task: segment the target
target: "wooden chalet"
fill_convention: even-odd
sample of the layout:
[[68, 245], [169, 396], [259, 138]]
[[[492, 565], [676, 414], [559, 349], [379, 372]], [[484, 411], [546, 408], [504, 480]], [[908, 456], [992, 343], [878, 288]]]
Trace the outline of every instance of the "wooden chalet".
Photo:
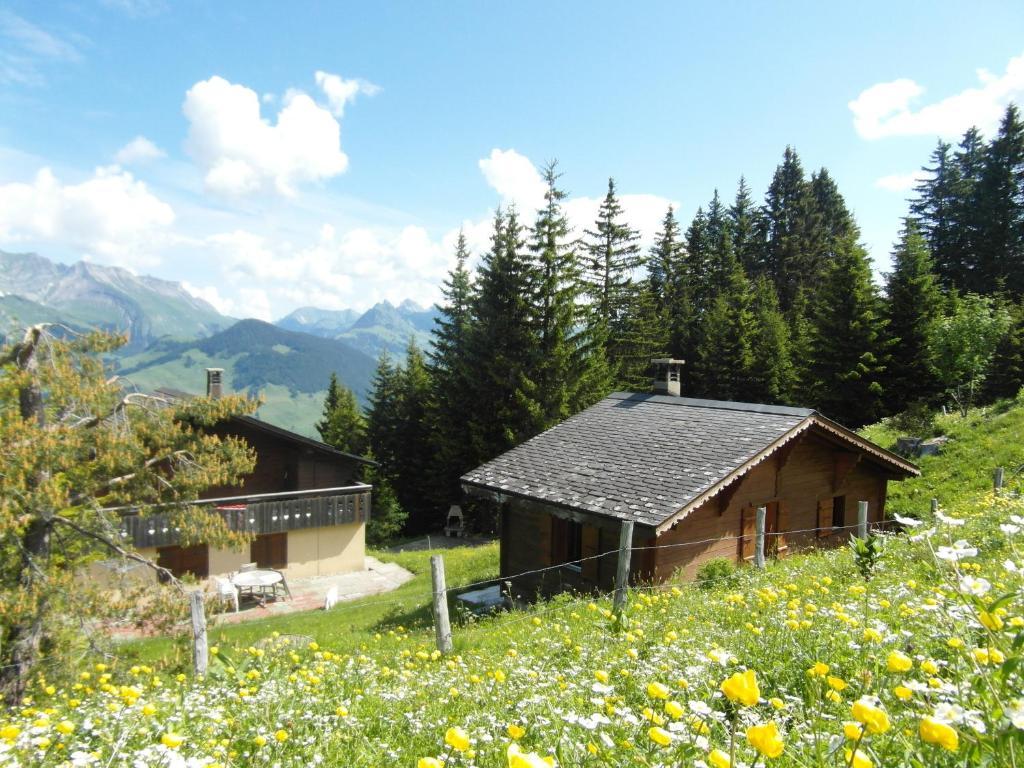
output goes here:
[[[157, 512], [143, 516], [131, 515], [124, 517], [124, 526], [137, 551], [177, 574], [190, 573], [200, 578], [236, 572], [243, 563], [256, 563], [258, 567], [280, 569], [289, 577], [317, 576], [364, 569], [365, 527], [371, 511], [371, 487], [358, 481], [359, 464], [373, 463], [365, 458], [341, 452], [323, 443], [248, 416], [238, 416], [209, 429], [217, 435], [241, 437], [256, 451], [254, 471], [243, 479], [242, 486], [211, 487], [201, 495], [198, 503], [215, 507], [234, 529], [254, 534], [250, 543], [237, 550], [214, 549], [204, 544], [181, 547], [170, 515]], [[207, 370], [208, 395], [220, 396], [222, 370]], [[166, 388], [158, 393], [174, 398], [189, 396]]]
[[650, 548], [632, 553], [631, 580], [665, 580], [678, 572], [691, 579], [701, 564], [715, 557], [741, 562], [753, 559], [755, 510], [764, 505], [769, 553], [780, 557], [796, 549], [845, 541], [857, 519], [857, 502], [868, 501], [869, 522], [883, 521], [887, 483], [920, 474], [914, 465], [811, 409], [679, 397], [678, 360], [660, 360], [654, 395], [617, 393], [461, 477], [465, 491], [501, 502], [500, 574], [505, 577], [538, 569], [549, 569], [515, 582], [515, 588], [551, 592], [567, 588], [609, 590], [614, 584], [616, 556], [593, 557], [617, 550], [622, 521], [634, 521], [633, 546]]

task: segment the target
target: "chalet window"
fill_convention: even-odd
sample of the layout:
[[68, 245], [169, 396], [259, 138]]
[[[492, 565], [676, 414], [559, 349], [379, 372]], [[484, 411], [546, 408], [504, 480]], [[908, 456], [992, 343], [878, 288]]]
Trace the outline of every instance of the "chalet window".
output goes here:
[[258, 568], [284, 568], [288, 565], [287, 546], [287, 533], [259, 534], [250, 544], [250, 560], [256, 563]]
[[565, 564], [569, 568], [576, 570], [582, 570], [579, 561], [582, 557], [583, 539], [583, 525], [575, 521], [552, 517], [552, 565]]
[[834, 529], [841, 529], [846, 525], [845, 520], [845, 514], [846, 500], [845, 495], [833, 497], [832, 502], [832, 514], [831, 527]]

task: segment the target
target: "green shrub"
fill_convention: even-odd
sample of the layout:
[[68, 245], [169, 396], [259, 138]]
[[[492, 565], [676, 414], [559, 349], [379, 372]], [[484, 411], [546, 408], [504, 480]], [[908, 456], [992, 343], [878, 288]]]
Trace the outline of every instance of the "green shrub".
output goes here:
[[718, 585], [726, 584], [731, 585], [736, 583], [738, 574], [734, 563], [726, 558], [715, 558], [702, 565], [697, 571], [696, 578], [700, 587], [704, 589], [710, 589]]

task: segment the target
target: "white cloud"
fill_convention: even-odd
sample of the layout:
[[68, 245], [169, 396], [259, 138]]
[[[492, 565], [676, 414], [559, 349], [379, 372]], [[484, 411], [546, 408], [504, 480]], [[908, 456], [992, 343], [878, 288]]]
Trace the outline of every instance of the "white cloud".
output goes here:
[[502, 205], [515, 204], [521, 215], [530, 215], [543, 205], [546, 187], [540, 174], [530, 160], [513, 149], [503, 150], [494, 148], [488, 157], [481, 159], [478, 164], [487, 182], [500, 196]]
[[228, 298], [221, 295], [219, 289], [215, 286], [196, 286], [186, 280], [181, 282], [182, 288], [195, 297], [203, 300], [210, 304], [219, 312], [224, 315], [233, 316], [235, 311], [235, 302]]
[[174, 220], [174, 209], [149, 191], [145, 184], [117, 166], [96, 168], [93, 177], [79, 184], [62, 184], [48, 167], [39, 170], [32, 182], [0, 184], [0, 238], [15, 242], [52, 241], [86, 251], [84, 255], [128, 267], [151, 266], [160, 261], [156, 254], [156, 244]]
[[115, 161], [121, 165], [144, 163], [165, 157], [166, 153], [151, 141], [141, 135], [136, 137], [119, 149], [115, 156]]
[[304, 93], [293, 91], [287, 94], [273, 126], [260, 115], [260, 98], [255, 91], [216, 76], [197, 83], [186, 94], [183, 111], [190, 124], [187, 146], [190, 153], [205, 172], [205, 184], [211, 191], [229, 196], [240, 196], [271, 189], [288, 196], [294, 195], [297, 183], [327, 179], [345, 172], [349, 159], [340, 147], [340, 124], [330, 112]]
[[976, 71], [980, 85], [915, 109], [913, 105], [925, 91], [924, 87], [909, 79], [900, 79], [871, 86], [862, 92], [849, 106], [854, 116], [854, 127], [861, 137], [870, 140], [891, 136], [936, 135], [947, 137], [958, 136], [971, 126], [978, 126], [983, 132], [991, 133], [998, 123], [1008, 103], [1024, 99], [1024, 54], [1010, 59], [1004, 74], [999, 77], [983, 69]]
[[906, 192], [914, 189], [923, 179], [927, 178], [927, 173], [923, 171], [919, 170], [913, 172], [901, 174], [893, 174], [881, 177], [875, 181], [874, 187], [894, 192]]
[[327, 99], [332, 112], [339, 118], [343, 116], [345, 104], [354, 100], [357, 94], [362, 93], [368, 96], [373, 96], [381, 90], [377, 85], [361, 79], [351, 79], [347, 80], [338, 75], [316, 70], [315, 75], [316, 84], [320, 87]]
[[0, 83], [12, 83], [20, 85], [40, 85], [45, 81], [40, 67], [47, 62], [76, 62], [82, 59], [77, 47], [70, 42], [36, 25], [7, 9], [0, 7]]

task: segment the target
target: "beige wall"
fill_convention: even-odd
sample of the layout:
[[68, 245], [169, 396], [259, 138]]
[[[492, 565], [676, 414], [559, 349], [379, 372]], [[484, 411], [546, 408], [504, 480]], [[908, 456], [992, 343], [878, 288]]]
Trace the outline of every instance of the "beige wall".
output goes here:
[[343, 525], [288, 531], [288, 565], [285, 571], [288, 576], [297, 578], [326, 575], [360, 570], [364, 569], [365, 543], [365, 523], [352, 523]]
[[250, 562], [249, 544], [245, 543], [238, 550], [210, 548], [208, 553], [209, 563], [209, 572], [211, 576], [223, 576], [238, 571], [243, 563]]

